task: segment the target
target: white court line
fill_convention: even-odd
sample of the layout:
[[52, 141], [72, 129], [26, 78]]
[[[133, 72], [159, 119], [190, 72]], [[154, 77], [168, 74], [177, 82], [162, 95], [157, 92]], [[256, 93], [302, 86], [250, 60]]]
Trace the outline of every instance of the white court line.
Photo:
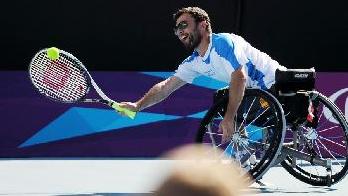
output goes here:
[[166, 175], [173, 163], [168, 160], [0, 160], [0, 195], [45, 195], [103, 193], [147, 193], [155, 190], [158, 184]]
[[[8, 160], [0, 159], [0, 195], [20, 196], [23, 195], [35, 196], [68, 195], [121, 195], [119, 193], [149, 193], [156, 189], [158, 185], [168, 174], [176, 161], [168, 160], [145, 160], [97, 159], [91, 160], [87, 159], [79, 160], [74, 159], [46, 160], [24, 160], [20, 159]], [[272, 167], [264, 176], [261, 181], [267, 186], [261, 187], [255, 184], [249, 189], [244, 191], [245, 195], [256, 195], [269, 196], [267, 195], [302, 196], [304, 193], [306, 196], [329, 195], [345, 195], [348, 191], [348, 177], [332, 187], [314, 187], [298, 180], [289, 174], [281, 167]]]

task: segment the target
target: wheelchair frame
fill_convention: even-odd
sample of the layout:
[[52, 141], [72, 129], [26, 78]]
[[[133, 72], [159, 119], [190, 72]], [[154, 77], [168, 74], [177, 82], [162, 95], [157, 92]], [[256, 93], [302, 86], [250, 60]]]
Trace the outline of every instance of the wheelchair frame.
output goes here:
[[[306, 183], [317, 186], [330, 186], [338, 182], [345, 177], [348, 172], [348, 127], [347, 122], [344, 116], [337, 106], [326, 97], [313, 89], [303, 90], [295, 89], [295, 91], [283, 93], [279, 91], [272, 93], [259, 89], [246, 89], [244, 98], [245, 104], [249, 109], [243, 111], [239, 109], [235, 121], [238, 126], [235, 133], [228, 144], [222, 144], [220, 139], [221, 135], [216, 130], [216, 126], [223, 117], [228, 103], [228, 93], [220, 93], [229, 89], [226, 88], [216, 94], [220, 96], [214, 97], [216, 103], [210, 108], [201, 123], [197, 136], [196, 141], [200, 143], [209, 143], [216, 147], [223, 148], [225, 153], [229, 152], [228, 156], [242, 167], [253, 156], [258, 158], [255, 166], [248, 170], [246, 177], [250, 177], [251, 181], [259, 180], [270, 168], [280, 163], [293, 176]], [[279, 101], [279, 97], [286, 96], [290, 97], [298, 95], [303, 95], [308, 97], [309, 102], [316, 101], [321, 109], [321, 117], [316, 117], [319, 123], [324, 112], [331, 114], [331, 121], [337, 121], [339, 125], [327, 128], [323, 125], [310, 126], [307, 118], [288, 121], [288, 114], [283, 112], [286, 104]], [[265, 110], [266, 107], [271, 118], [263, 119], [263, 126], [268, 128], [260, 131], [267, 136], [260, 136], [261, 140], [250, 139], [251, 137], [243, 135], [241, 130], [246, 129], [260, 120], [259, 116], [255, 116], [256, 120], [248, 120], [245, 115], [254, 115], [253, 112], [261, 110]], [[332, 137], [324, 138], [321, 134], [325, 134], [332, 129], [339, 130], [339, 139]], [[339, 153], [328, 149], [329, 144], [342, 148]], [[247, 151], [244, 157], [237, 156], [238, 151]], [[285, 136], [293, 135], [291, 140], [284, 143]], [[292, 70], [293, 73], [303, 73], [305, 70]], [[252, 111], [255, 104], [258, 110]], [[253, 100], [251, 106], [247, 99]], [[266, 102], [266, 106], [263, 106], [262, 100]], [[306, 164], [314, 168], [314, 170], [310, 169]], [[301, 87], [300, 82], [295, 87]], [[323, 153], [319, 150], [324, 148]], [[320, 172], [325, 170], [325, 174], [320, 174], [324, 172]], [[301, 160], [301, 164], [297, 163]]]

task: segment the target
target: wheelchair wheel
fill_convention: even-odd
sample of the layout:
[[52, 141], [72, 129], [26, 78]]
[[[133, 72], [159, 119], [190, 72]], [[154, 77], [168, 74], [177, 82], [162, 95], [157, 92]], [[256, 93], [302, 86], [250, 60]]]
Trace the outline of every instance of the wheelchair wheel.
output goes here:
[[244, 96], [235, 118], [235, 133], [231, 139], [226, 143], [222, 143], [222, 133], [218, 132], [219, 124], [224, 116], [228, 102], [228, 95], [222, 98], [211, 107], [201, 122], [196, 138], [197, 142], [209, 145], [215, 148], [219, 148], [224, 152], [221, 156], [240, 166], [244, 175], [252, 181], [260, 179], [265, 172], [272, 166], [281, 148], [285, 133], [285, 119], [283, 111], [279, 103], [275, 97], [268, 92], [258, 89], [246, 89]]
[[[315, 91], [308, 93], [316, 110], [316, 114], [314, 118], [315, 122], [315, 126], [307, 121], [297, 125], [296, 128], [296, 136], [292, 138], [297, 138], [296, 150], [308, 154], [312, 157], [327, 160], [331, 163], [331, 168], [316, 165], [312, 162], [296, 159], [298, 160], [294, 160], [288, 155], [281, 164], [293, 176], [306, 183], [317, 186], [329, 186], [338, 182], [347, 174], [348, 166], [348, 152], [347, 141], [348, 143], [347, 133], [348, 129], [347, 122], [344, 116], [333, 102], [323, 95]], [[287, 137], [286, 137], [285, 142], [293, 140]], [[288, 133], [293, 131], [288, 131], [287, 136], [292, 136]]]

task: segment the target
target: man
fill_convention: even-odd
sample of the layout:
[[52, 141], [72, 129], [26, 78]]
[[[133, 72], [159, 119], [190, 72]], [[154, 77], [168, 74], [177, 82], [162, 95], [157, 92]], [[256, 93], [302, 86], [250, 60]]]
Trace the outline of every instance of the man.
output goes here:
[[193, 79], [200, 75], [205, 75], [224, 82], [229, 85], [229, 100], [227, 110], [224, 117], [219, 126], [219, 131], [223, 133], [222, 139], [224, 143], [231, 138], [234, 132], [234, 118], [243, 97], [245, 88], [248, 87], [258, 87], [262, 89], [268, 89], [274, 84], [275, 72], [276, 69], [285, 69], [267, 55], [253, 47], [241, 37], [233, 34], [221, 33], [218, 34], [212, 33], [210, 18], [206, 12], [200, 8], [196, 7], [189, 7], [178, 10], [174, 15], [175, 26], [174, 30], [175, 34], [178, 38], [188, 50], [193, 51], [192, 55], [185, 59], [176, 71], [174, 75], [165, 80], [154, 85], [142, 98], [135, 102], [122, 102], [120, 106], [135, 111], [140, 111], [157, 103], [165, 99], [173, 92], [187, 83], [192, 83]]

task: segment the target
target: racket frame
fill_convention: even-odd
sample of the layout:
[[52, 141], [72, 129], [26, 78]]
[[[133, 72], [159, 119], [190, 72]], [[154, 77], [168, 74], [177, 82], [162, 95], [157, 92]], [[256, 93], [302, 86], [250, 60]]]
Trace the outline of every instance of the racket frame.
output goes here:
[[[36, 85], [36, 82], [34, 82], [32, 74], [31, 69], [34, 63], [34, 61], [41, 57], [38, 56], [41, 55], [46, 55], [42, 58], [46, 58], [50, 61], [47, 56], [47, 48], [41, 50], [37, 53], [35, 55], [32, 59], [29, 66], [29, 77], [34, 86], [39, 92], [41, 94], [53, 101], [65, 103], [76, 103], [80, 102], [91, 103], [101, 103], [109, 106], [113, 108], [119, 112], [123, 112], [129, 117], [133, 119], [135, 118], [136, 112], [123, 108], [120, 107], [118, 102], [114, 101], [107, 96], [99, 87], [95, 82], [92, 77], [91, 75], [81, 61], [71, 54], [70, 53], [63, 50], [59, 50], [60, 54], [60, 55], [65, 56], [69, 58], [74, 62], [74, 66], [78, 68], [81, 72], [82, 69], [82, 74], [86, 82], [87, 86], [87, 88], [84, 95], [77, 99], [71, 101], [59, 99], [53, 98], [55, 97], [50, 96], [41, 88]], [[89, 92], [92, 85], [95, 90], [100, 97], [99, 99], [95, 98], [86, 98]]]

